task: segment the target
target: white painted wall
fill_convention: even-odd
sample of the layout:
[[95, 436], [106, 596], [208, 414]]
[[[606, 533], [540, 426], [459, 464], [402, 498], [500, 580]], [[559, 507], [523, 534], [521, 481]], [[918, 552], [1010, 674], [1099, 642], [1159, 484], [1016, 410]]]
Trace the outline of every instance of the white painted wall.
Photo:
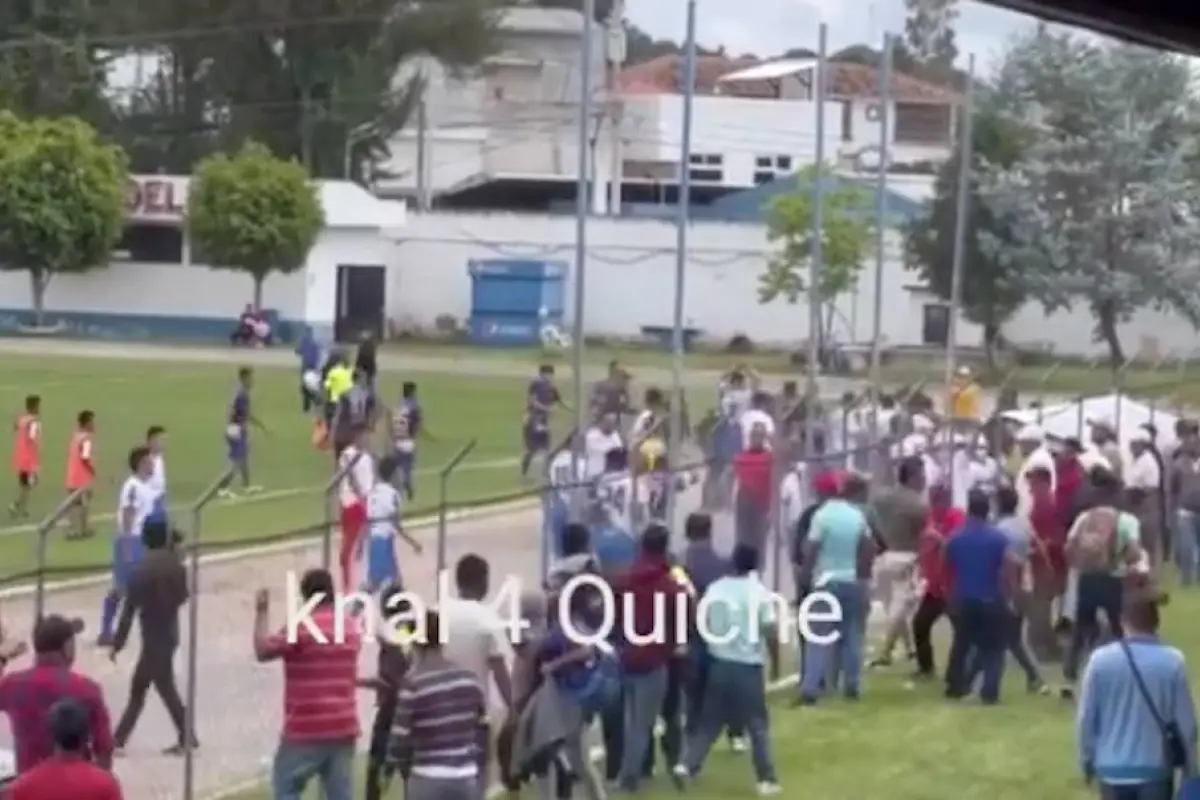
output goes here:
[[[449, 313], [464, 322], [470, 315], [469, 260], [479, 258], [541, 258], [574, 262], [575, 219], [565, 216], [436, 213], [410, 216], [402, 241], [395, 245], [389, 260], [388, 316], [397, 322], [431, 330], [436, 316]], [[726, 223], [695, 223], [691, 229], [685, 296], [685, 324], [702, 329], [716, 343], [741, 333], [758, 342], [794, 345], [807, 338], [808, 316], [804, 302], [794, 306], [779, 302], [764, 306], [757, 302], [757, 279], [771, 250], [761, 226]], [[594, 335], [637, 339], [643, 325], [669, 325], [673, 316], [676, 229], [671, 223], [655, 220], [596, 218], [589, 221], [586, 281], [585, 330]], [[882, 332], [890, 344], [916, 345], [922, 343], [922, 306], [930, 299], [910, 290], [916, 277], [902, 268], [898, 234], [891, 239], [883, 279]], [[1083, 354], [1102, 352], [1091, 340], [1092, 320], [1085, 310], [1045, 317], [1039, 307], [1025, 308], [1007, 330], [1017, 343], [1051, 342], [1058, 353]], [[1178, 318], [1146, 312], [1120, 328], [1131, 354], [1147, 338], [1158, 337], [1160, 351], [1193, 349], [1197, 333]], [[872, 332], [873, 263], [865, 272], [859, 293], [838, 299], [838, 336], [841, 341], [869, 341]], [[960, 342], [978, 344], [980, 329], [960, 321]], [[315, 311], [310, 289], [310, 313]]]
[[[253, 297], [253, 284], [248, 276], [234, 271], [213, 269], [202, 266], [116, 262], [108, 267], [79, 275], [60, 275], [53, 278], [46, 293], [45, 310], [53, 312], [73, 312], [215, 318], [234, 318]], [[291, 319], [302, 319], [305, 309], [305, 276], [300, 273], [291, 275], [271, 275], [264, 285], [264, 305]], [[2, 271], [0, 275], [0, 306], [19, 309], [34, 307], [27, 273]]]

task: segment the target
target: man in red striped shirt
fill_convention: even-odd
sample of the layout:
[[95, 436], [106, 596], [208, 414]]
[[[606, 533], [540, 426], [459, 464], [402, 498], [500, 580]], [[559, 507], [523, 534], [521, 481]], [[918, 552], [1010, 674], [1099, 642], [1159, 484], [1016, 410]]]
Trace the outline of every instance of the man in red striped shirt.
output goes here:
[[320, 776], [322, 796], [329, 800], [352, 800], [354, 758], [359, 730], [356, 699], [357, 663], [361, 640], [355, 620], [348, 618], [339, 621], [333, 577], [327, 569], [308, 570], [299, 583], [303, 606], [297, 612], [294, 629], [271, 633], [269, 623], [269, 594], [261, 589], [256, 598], [254, 648], [258, 662], [282, 660], [284, 671], [284, 726], [272, 769], [272, 782], [276, 797], [300, 797], [313, 777]]
[[762, 552], [769, 524], [773, 490], [774, 456], [767, 444], [768, 431], [764, 425], [756, 424], [749, 431], [748, 446], [733, 459], [733, 470], [737, 485], [735, 507], [735, 534], [738, 542], [748, 544]]

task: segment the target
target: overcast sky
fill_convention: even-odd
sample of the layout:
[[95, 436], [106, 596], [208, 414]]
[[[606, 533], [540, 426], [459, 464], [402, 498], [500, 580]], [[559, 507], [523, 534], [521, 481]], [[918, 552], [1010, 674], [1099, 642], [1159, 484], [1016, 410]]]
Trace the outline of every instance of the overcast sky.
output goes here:
[[[848, 45], [860, 43], [878, 44], [886, 32], [902, 34], [905, 15], [903, 0], [751, 0], [745, 3], [734, 0], [698, 0], [698, 40], [707, 47], [723, 45], [733, 53], [749, 52], [764, 56], [777, 54], [793, 47], [816, 48], [818, 24], [824, 21], [828, 26], [831, 52]], [[1008, 38], [1035, 25], [1035, 18], [976, 2], [962, 3], [957, 29], [959, 49], [964, 61], [966, 54], [974, 53], [982, 70], [994, 62]], [[655, 36], [683, 40], [686, 30], [686, 0], [627, 0], [627, 18]]]

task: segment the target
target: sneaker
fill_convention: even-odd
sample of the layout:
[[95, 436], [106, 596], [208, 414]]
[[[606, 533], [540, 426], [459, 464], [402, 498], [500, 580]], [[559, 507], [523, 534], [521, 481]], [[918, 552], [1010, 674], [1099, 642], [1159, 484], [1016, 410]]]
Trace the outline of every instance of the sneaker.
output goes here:
[[244, 492], [247, 494], [257, 494], [263, 492], [263, 487], [254, 485], [244, 487]]
[[237, 498], [238, 494], [232, 489], [226, 488], [218, 491], [217, 496], [219, 499], [230, 500]]
[[671, 776], [672, 782], [676, 789], [680, 791], [684, 791], [691, 776], [688, 771], [686, 765], [682, 764], [676, 764], [671, 771]]
[[748, 749], [748, 742], [745, 736], [740, 736], [738, 737], [731, 737], [729, 741], [732, 752], [737, 753], [745, 753]]
[[781, 786], [777, 783], [767, 781], [769, 782], [762, 782], [757, 785], [757, 792], [759, 796], [772, 796], [780, 794], [782, 790]]
[[880, 669], [889, 667], [894, 663], [890, 657], [883, 656], [871, 660], [868, 664], [868, 669]]
[[1059, 689], [1059, 696], [1061, 699], [1069, 701], [1075, 699], [1075, 693], [1074, 686], [1064, 686]]

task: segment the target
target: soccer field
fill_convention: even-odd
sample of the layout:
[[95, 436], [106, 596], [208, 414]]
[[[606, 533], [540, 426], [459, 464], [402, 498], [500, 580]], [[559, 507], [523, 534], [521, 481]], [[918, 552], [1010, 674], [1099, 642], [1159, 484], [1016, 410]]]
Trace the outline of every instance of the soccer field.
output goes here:
[[[65, 459], [77, 412], [88, 408], [96, 414], [96, 443], [99, 472], [93, 507], [95, 538], [70, 542], [57, 533], [51, 537], [49, 563], [59, 577], [107, 568], [117, 490], [126, 476], [128, 451], [143, 442], [147, 427], [156, 424], [167, 427], [167, 465], [170, 506], [182, 514], [225, 469], [224, 416], [234, 388], [240, 352], [231, 350], [229, 366], [199, 363], [43, 358], [4, 355], [0, 360], [0, 407], [16, 418], [27, 394], [39, 394], [43, 402], [43, 466], [26, 521], [0, 520], [0, 588], [27, 580], [35, 561], [35, 526], [64, 498]], [[252, 480], [264, 490], [257, 495], [215, 501], [204, 511], [203, 540], [215, 548], [317, 533], [323, 524], [323, 490], [332, 469], [330, 456], [311, 445], [311, 419], [301, 413], [297, 370], [277, 367], [255, 367], [254, 409], [268, 431], [252, 433]], [[432, 510], [438, 501], [437, 471], [471, 439], [477, 440], [476, 448], [452, 476], [448, 498], [453, 506], [511, 497], [529, 488], [518, 479], [516, 460], [520, 450], [519, 426], [526, 379], [470, 375], [464, 367], [463, 374], [383, 374], [380, 388], [386, 400], [398, 400], [401, 380], [417, 380], [431, 438], [422, 443], [414, 515]], [[2, 495], [6, 506], [15, 491], [15, 477]], [[182, 515], [178, 523], [187, 528], [191, 519]]]

